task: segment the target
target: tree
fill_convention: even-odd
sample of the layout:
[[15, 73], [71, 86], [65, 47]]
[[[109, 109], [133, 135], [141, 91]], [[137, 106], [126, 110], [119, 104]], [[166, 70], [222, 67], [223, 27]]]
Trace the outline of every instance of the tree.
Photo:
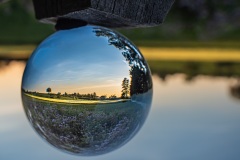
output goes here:
[[122, 37], [111, 31], [107, 29], [101, 29], [95, 29], [94, 31], [96, 35], [96, 36], [101, 37], [99, 36], [107, 37], [108, 39], [109, 44], [115, 47], [120, 50], [122, 54], [128, 63], [130, 68], [129, 72], [131, 79], [130, 83], [129, 80], [127, 83], [127, 78], [123, 80], [122, 87], [122, 93], [121, 98], [128, 98], [129, 94], [131, 98], [131, 96], [137, 94], [142, 94], [146, 92], [150, 89], [152, 88], [152, 84], [150, 71], [149, 71], [146, 63], [140, 52], [136, 49], [134, 45], [129, 42]]
[[114, 93], [114, 95], [112, 95], [108, 98], [113, 100], [117, 99], [117, 97]]
[[91, 98], [96, 99], [97, 95], [95, 91], [92, 96], [94, 96]]
[[52, 90], [49, 86], [46, 90], [47, 93], [50, 94]]
[[57, 94], [57, 98], [61, 98], [61, 92], [58, 92]]
[[130, 92], [129, 85], [129, 79], [125, 78], [124, 78], [122, 82], [122, 93], [121, 98], [125, 99], [130, 97], [128, 97], [128, 96]]
[[130, 94], [131, 96], [135, 94], [141, 94], [146, 92], [152, 87], [152, 83], [150, 75], [146, 74], [146, 73], [137, 67], [132, 67], [130, 71], [131, 79], [130, 90]]

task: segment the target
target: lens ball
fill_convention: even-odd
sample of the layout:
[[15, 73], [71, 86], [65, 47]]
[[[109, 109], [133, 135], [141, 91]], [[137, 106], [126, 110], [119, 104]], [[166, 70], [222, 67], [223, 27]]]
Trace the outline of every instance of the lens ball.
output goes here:
[[49, 37], [39, 45], [30, 58], [26, 66], [22, 82], [22, 98], [24, 109], [28, 119], [35, 130], [41, 137], [54, 146], [63, 151], [84, 156], [93, 156], [107, 153], [116, 149], [124, 145], [139, 131], [147, 117], [151, 105], [152, 97], [152, 83], [151, 74], [148, 66], [142, 55], [136, 47], [127, 39], [115, 31], [106, 28], [95, 26], [85, 26], [68, 30], [64, 30], [58, 31]]

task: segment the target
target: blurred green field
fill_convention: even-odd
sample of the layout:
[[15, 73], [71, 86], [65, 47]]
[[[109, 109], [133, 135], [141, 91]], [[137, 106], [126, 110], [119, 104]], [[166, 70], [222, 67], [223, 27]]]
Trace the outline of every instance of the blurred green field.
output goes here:
[[[139, 47], [144, 56], [148, 62], [153, 74], [157, 74], [164, 79], [168, 74], [183, 73], [190, 77], [194, 77], [200, 74], [203, 75], [215, 76], [236, 77], [240, 77], [240, 48], [231, 46], [233, 45], [229, 42], [222, 44], [223, 48], [217, 47], [219, 45], [216, 43], [211, 44], [215, 47], [208, 47], [210, 44], [205, 45], [193, 43], [189, 43], [188, 47], [174, 47], [176, 46], [181, 46], [179, 42], [179, 45], [167, 44], [169, 46], [174, 46], [172, 47], [162, 47], [161, 45], [158, 47], [149, 47], [141, 46]], [[0, 60], [27, 60], [30, 55], [36, 46], [34, 45], [2, 45], [0, 48]]]
[[[151, 46], [151, 47], [139, 44], [139, 48], [147, 60], [164, 60], [187, 61], [227, 61], [240, 62], [240, 47], [237, 42], [213, 42], [205, 43], [189, 42], [191, 43], [183, 42], [178, 42], [180, 43], [174, 42], [155, 42], [156, 45]], [[36, 45], [0, 45], [0, 59], [26, 59], [29, 57], [36, 47]]]
[[152, 40], [148, 40], [144, 41], [134, 40], [133, 42], [138, 46], [145, 47], [149, 47], [166, 48], [205, 48], [207, 49], [212, 48], [216, 48], [221, 49], [219, 48], [234, 49], [240, 49], [240, 41], [227, 41], [229, 40], [221, 41], [168, 41]]
[[169, 61], [167, 60], [182, 61], [203, 61], [210, 62], [208, 61], [215, 62], [222, 62], [227, 61], [236, 62], [240, 62], [240, 49], [232, 48], [203, 48], [205, 47], [197, 48], [188, 48], [176, 47], [172, 48], [168, 47], [161, 48], [155, 47], [140, 47], [140, 49], [147, 60], [162, 60]]
[[27, 60], [35, 48], [37, 46], [33, 45], [0, 45], [0, 59], [5, 60]]

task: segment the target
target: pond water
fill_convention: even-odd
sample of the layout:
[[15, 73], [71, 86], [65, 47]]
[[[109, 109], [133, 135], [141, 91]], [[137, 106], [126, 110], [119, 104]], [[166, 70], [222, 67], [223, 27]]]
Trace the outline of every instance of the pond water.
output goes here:
[[145, 124], [139, 133], [127, 144], [121, 148], [111, 153], [105, 155], [94, 157], [78, 157], [64, 153], [54, 148], [40, 138], [33, 130], [28, 122], [23, 109], [20, 94], [21, 79], [25, 65], [25, 62], [14, 62], [14, 61], [5, 66], [1, 61], [0, 77], [0, 160], [23, 160], [27, 159], [42, 160], [51, 160], [55, 159], [60, 160], [75, 160], [79, 159], [100, 160], [131, 160], [135, 159], [140, 160], [194, 160], [211, 160], [215, 159], [220, 160], [224, 160], [228, 159], [235, 160], [240, 160], [240, 107], [239, 90], [240, 81], [236, 78], [196, 75], [193, 79], [189, 80], [184, 74], [176, 74], [168, 75], [163, 79], [156, 75], [153, 75], [154, 90], [153, 103], [149, 116]]

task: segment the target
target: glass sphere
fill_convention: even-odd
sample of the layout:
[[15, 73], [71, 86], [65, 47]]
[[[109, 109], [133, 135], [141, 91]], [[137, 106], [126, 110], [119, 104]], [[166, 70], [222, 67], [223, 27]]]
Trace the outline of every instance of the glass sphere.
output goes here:
[[95, 26], [85, 26], [68, 30], [62, 30], [55, 33], [42, 42], [32, 55], [27, 63], [22, 82], [22, 99], [25, 112], [31, 124], [38, 134], [52, 145], [64, 151], [79, 155], [89, 156], [107, 153], [116, 149], [127, 143], [139, 130], [142, 126], [148, 114], [151, 105], [152, 97], [152, 85], [151, 74], [148, 65], [139, 51], [130, 41], [118, 33], [106, 28]]

